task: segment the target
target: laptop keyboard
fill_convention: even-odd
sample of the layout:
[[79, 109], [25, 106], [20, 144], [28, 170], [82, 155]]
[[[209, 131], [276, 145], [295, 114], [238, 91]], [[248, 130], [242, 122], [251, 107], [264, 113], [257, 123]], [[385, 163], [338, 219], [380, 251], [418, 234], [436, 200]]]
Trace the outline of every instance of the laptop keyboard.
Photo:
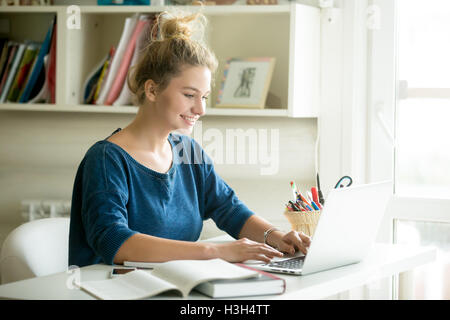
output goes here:
[[293, 269], [293, 270], [302, 268], [303, 263], [305, 258], [305, 256], [300, 256], [302, 257], [297, 257], [280, 261], [270, 262], [272, 263], [267, 264], [267, 266], [272, 267], [282, 268], [289, 269]]

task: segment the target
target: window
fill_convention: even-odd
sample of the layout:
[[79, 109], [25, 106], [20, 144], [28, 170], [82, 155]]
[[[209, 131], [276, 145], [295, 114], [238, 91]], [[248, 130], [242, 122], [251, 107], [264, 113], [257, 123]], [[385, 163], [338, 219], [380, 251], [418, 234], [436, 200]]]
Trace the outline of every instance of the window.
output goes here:
[[397, 92], [396, 119], [396, 136], [397, 140], [396, 157], [396, 193], [401, 196], [406, 196], [404, 218], [395, 221], [395, 243], [431, 246], [437, 248], [437, 261], [414, 270], [414, 289], [413, 298], [418, 299], [450, 299], [450, 212], [445, 212], [439, 221], [431, 208], [430, 202], [418, 201], [412, 204], [414, 197], [425, 199], [435, 198], [450, 199], [450, 44], [447, 37], [450, 33], [450, 0], [398, 0], [397, 15], [398, 38], [397, 77], [399, 84]]
[[398, 78], [400, 82], [397, 106], [397, 128], [396, 133], [398, 145], [396, 157], [396, 194], [411, 196], [441, 198], [450, 198], [450, 46], [448, 39], [450, 31], [450, 0], [398, 0]]

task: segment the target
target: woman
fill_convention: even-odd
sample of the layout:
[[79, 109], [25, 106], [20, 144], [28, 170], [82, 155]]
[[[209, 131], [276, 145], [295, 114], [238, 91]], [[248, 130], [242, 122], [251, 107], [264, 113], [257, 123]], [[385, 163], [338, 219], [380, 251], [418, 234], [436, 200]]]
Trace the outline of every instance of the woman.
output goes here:
[[[69, 244], [69, 265], [81, 266], [98, 263], [120, 264], [124, 261], [143, 261], [160, 262], [178, 259], [204, 259], [221, 258], [231, 263], [257, 259], [268, 263], [272, 258], [301, 249], [305, 254], [311, 239], [294, 231], [284, 233], [250, 211], [237, 197], [232, 189], [217, 175], [210, 159], [196, 142], [188, 136], [171, 133], [175, 131], [191, 132], [195, 123], [205, 112], [205, 100], [209, 97], [212, 76], [217, 66], [217, 59], [205, 46], [191, 38], [193, 22], [205, 21], [204, 16], [199, 14], [180, 17], [171, 16], [166, 13], [158, 17], [159, 37], [148, 44], [135, 67], [129, 74], [128, 83], [139, 109], [135, 118], [124, 130], [119, 129], [106, 139], [96, 143], [87, 152], [78, 169], [73, 190]], [[218, 227], [239, 240], [220, 244], [197, 242], [205, 219], [213, 219]]]

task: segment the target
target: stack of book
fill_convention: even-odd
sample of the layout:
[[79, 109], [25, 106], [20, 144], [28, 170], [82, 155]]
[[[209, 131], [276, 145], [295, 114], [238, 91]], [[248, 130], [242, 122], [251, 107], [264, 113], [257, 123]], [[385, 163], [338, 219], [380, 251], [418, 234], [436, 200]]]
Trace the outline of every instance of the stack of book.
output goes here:
[[43, 43], [26, 40], [22, 43], [16, 41], [5, 39], [0, 40], [0, 103], [12, 102], [13, 103], [55, 103], [55, 85], [56, 63], [56, 16], [54, 16]]
[[85, 81], [83, 88], [83, 103], [100, 105], [117, 106], [131, 105], [131, 94], [126, 81], [129, 69], [137, 62], [143, 47], [150, 38], [155, 20], [154, 15], [144, 15], [136, 14], [131, 17], [125, 19], [124, 27], [117, 47], [113, 45], [105, 56], [94, 68]]
[[105, 280], [82, 281], [76, 284], [82, 289], [96, 298], [101, 299], [114, 300], [143, 299], [171, 292], [178, 296], [187, 297], [194, 290], [213, 298], [223, 298], [281, 294], [285, 292], [286, 286], [285, 280], [276, 276], [249, 267], [241, 264], [232, 264], [221, 259], [213, 259], [209, 260], [176, 260], [153, 265], [153, 271], [137, 270]]

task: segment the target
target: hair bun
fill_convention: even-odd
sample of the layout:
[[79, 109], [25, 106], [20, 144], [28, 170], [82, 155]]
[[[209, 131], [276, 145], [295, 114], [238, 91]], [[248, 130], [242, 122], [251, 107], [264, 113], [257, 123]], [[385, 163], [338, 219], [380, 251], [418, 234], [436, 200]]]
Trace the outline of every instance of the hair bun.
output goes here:
[[140, 106], [144, 105], [148, 102], [146, 84], [147, 80], [152, 80], [156, 84], [158, 92], [164, 90], [169, 84], [173, 77], [179, 75], [182, 71], [184, 66], [198, 66], [208, 68], [212, 74], [216, 71], [218, 63], [214, 54], [207, 46], [204, 36], [207, 24], [207, 20], [206, 16], [199, 12], [197, 13], [181, 12], [170, 9], [171, 13], [166, 11], [161, 13], [153, 20], [147, 43], [140, 52], [137, 63], [131, 67], [127, 79], [128, 86], [132, 94], [132, 98], [133, 104]]
[[201, 23], [202, 19], [198, 19], [203, 15], [196, 13], [187, 15], [183, 15], [174, 13], [170, 13], [166, 11], [161, 13], [158, 17], [158, 23], [160, 32], [160, 36], [161, 40], [170, 39], [189, 39], [192, 37], [195, 30]]

